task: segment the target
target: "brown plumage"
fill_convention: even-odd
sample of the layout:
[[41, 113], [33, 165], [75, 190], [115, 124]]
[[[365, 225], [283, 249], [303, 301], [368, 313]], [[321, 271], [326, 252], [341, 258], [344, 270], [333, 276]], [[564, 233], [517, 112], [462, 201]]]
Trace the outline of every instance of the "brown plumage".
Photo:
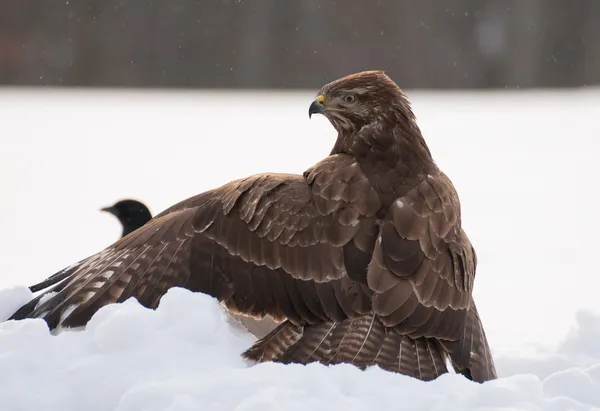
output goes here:
[[381, 71], [369, 71], [348, 76], [323, 86], [308, 112], [324, 114], [339, 133], [331, 154], [301, 175], [281, 174], [260, 174], [237, 180], [174, 205], [131, 234], [69, 269], [70, 275], [59, 287], [57, 294], [41, 303], [24, 307], [12, 318], [43, 317], [51, 328], [83, 326], [101, 306], [135, 297], [145, 306], [154, 308], [169, 287], [178, 286], [215, 296], [231, 313], [260, 318], [269, 316], [282, 323], [243, 354], [253, 361], [352, 363], [359, 367], [374, 365], [428, 381], [446, 372], [446, 359], [467, 378], [480, 382], [496, 378], [495, 367], [472, 296], [477, 255], [461, 226], [460, 203], [451, 181], [436, 167], [407, 100], [395, 83]]

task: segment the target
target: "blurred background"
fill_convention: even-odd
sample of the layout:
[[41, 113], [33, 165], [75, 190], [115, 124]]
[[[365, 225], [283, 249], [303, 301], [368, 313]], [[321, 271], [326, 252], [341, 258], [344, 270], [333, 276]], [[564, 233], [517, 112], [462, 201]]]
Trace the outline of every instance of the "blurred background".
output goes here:
[[574, 87], [600, 83], [600, 2], [596, 0], [451, 0], [446, 1], [424, 0], [311, 0], [293, 1], [271, 0], [44, 0], [4, 0], [0, 6], [0, 84], [12, 85], [276, 89], [313, 89], [323, 83], [349, 73], [366, 69], [384, 69], [404, 88], [440, 89]]

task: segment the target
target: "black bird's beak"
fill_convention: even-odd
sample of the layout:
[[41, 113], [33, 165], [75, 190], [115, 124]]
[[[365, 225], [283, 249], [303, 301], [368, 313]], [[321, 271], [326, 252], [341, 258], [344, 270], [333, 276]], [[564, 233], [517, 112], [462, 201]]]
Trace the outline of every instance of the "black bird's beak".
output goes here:
[[105, 207], [100, 209], [100, 211], [102, 211], [107, 212], [111, 214], [116, 215], [117, 210], [112, 206], [108, 206], [110, 207]]
[[314, 114], [321, 114], [326, 111], [325, 104], [325, 99], [323, 95], [319, 95], [311, 104], [309, 108], [309, 118], [311, 118], [313, 113]]

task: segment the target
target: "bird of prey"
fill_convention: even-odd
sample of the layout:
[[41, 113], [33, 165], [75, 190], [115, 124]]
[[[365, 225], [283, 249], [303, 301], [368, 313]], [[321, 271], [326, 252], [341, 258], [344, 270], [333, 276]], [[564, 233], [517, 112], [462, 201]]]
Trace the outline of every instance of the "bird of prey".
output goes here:
[[133, 199], [125, 199], [117, 202], [111, 206], [102, 208], [101, 210], [112, 214], [117, 217], [123, 228], [122, 237], [124, 237], [135, 230], [147, 223], [152, 217], [151, 213], [145, 204]]
[[155, 308], [167, 289], [177, 286], [216, 297], [232, 313], [258, 318], [270, 316], [281, 324], [241, 355], [254, 362], [273, 361], [285, 363], [350, 363], [362, 369], [372, 365], [429, 381], [448, 371], [447, 363], [470, 380], [481, 382], [496, 378], [494, 362], [472, 294], [477, 262], [475, 251], [461, 225], [460, 198], [448, 177], [438, 168], [416, 122], [408, 100], [399, 87], [382, 71], [365, 71], [341, 78], [322, 86], [308, 113], [324, 115], [339, 133], [330, 154], [300, 175], [267, 173], [236, 180], [173, 205], [136, 230], [100, 252], [66, 269], [68, 276], [53, 289], [53, 296], [26, 304], [10, 318], [43, 318], [51, 328], [83, 326], [100, 307], [134, 297], [146, 307]]

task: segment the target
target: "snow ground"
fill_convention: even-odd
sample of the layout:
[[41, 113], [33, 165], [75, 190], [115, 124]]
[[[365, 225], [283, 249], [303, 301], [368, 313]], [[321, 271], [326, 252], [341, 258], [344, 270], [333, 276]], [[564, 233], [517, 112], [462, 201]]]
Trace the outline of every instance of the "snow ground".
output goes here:
[[[0, 323], [0, 382], [0, 406], [1, 410], [104, 411], [166, 411], [209, 410], [213, 411], [342, 410], [397, 409], [399, 404], [412, 411], [439, 410], [481, 411], [500, 410], [588, 411], [600, 406], [600, 358], [597, 345], [590, 345], [589, 337], [594, 334], [595, 342], [600, 341], [600, 316], [580, 318], [578, 330], [558, 352], [539, 360], [529, 370], [480, 385], [451, 373], [428, 383], [372, 367], [363, 372], [349, 365], [325, 366], [313, 363], [307, 366], [266, 363], [249, 367], [238, 355], [253, 343], [251, 337], [228, 324], [216, 300], [202, 294], [195, 294], [180, 288], [173, 288], [163, 297], [157, 310], [147, 310], [132, 299], [122, 304], [109, 305], [97, 312], [84, 331], [67, 331], [51, 337], [42, 319]], [[0, 310], [0, 319], [11, 313], [7, 301], [16, 306], [27, 299], [27, 289], [22, 287], [0, 292], [4, 306]], [[536, 371], [556, 370], [546, 377], [536, 376]]]
[[[461, 196], [464, 226], [476, 248], [479, 259], [475, 293], [502, 380], [478, 386], [452, 374], [429, 384], [373, 369], [363, 373], [345, 366], [284, 367], [269, 363], [249, 368], [237, 357], [252, 341], [227, 325], [212, 298], [172, 289], [156, 312], [144, 309], [133, 301], [101, 310], [86, 330], [51, 337], [41, 320], [0, 323], [0, 410], [58, 409], [182, 410], [202, 408], [207, 410], [302, 409], [374, 409], [402, 403], [412, 410], [587, 410], [600, 406], [600, 308], [598, 270], [595, 260], [598, 230], [596, 162], [600, 146], [600, 90], [470, 93], [409, 92], [419, 122], [438, 164], [451, 177]], [[120, 198], [131, 197], [145, 201], [155, 213], [184, 198], [239, 177], [263, 171], [301, 172], [328, 153], [336, 135], [323, 117], [308, 119], [307, 110], [314, 93], [249, 93], [73, 91], [0, 89], [0, 231], [0, 319], [31, 297], [24, 287], [110, 244], [120, 236], [120, 227], [115, 218], [97, 210]]]

